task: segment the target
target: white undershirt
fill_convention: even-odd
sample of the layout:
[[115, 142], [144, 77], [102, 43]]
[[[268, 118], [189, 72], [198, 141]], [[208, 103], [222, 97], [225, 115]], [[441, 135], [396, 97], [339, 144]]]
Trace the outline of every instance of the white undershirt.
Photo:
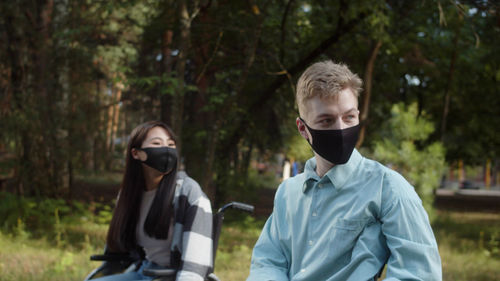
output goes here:
[[138, 244], [142, 247], [145, 253], [146, 259], [155, 263], [161, 266], [166, 266], [170, 265], [170, 248], [172, 237], [172, 223], [170, 224], [168, 236], [166, 240], [159, 240], [151, 237], [146, 234], [144, 230], [144, 223], [156, 193], [157, 188], [153, 190], [143, 192], [142, 200], [141, 204], [139, 220], [136, 229], [136, 235]]

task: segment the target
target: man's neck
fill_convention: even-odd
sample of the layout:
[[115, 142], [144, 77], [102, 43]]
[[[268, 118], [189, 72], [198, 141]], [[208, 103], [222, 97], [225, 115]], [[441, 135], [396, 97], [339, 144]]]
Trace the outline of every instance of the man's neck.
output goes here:
[[315, 155], [316, 163], [316, 171], [317, 175], [321, 178], [333, 167], [334, 167], [334, 164], [333, 164], [328, 161], [317, 155]]

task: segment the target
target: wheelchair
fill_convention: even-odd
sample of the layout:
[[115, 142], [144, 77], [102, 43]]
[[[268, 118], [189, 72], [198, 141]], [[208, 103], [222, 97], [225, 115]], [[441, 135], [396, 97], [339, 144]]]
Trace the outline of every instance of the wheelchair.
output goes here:
[[[143, 260], [144, 254], [140, 248], [135, 251], [123, 254], [108, 253], [105, 248], [104, 254], [100, 255], [93, 255], [89, 258], [93, 261], [102, 261], [102, 264], [91, 272], [84, 280], [85, 281], [105, 276], [137, 270]], [[213, 229], [212, 233], [213, 245], [213, 255], [212, 260], [214, 265], [209, 273], [204, 279], [208, 281], [221, 281], [213, 272], [215, 265], [215, 258], [224, 217], [224, 212], [228, 209], [234, 209], [251, 213], [254, 211], [254, 206], [238, 202], [230, 202], [219, 209], [213, 216]], [[174, 280], [177, 272], [176, 268], [156, 269], [144, 268], [143, 273], [144, 275], [153, 277], [155, 281], [163, 281]]]

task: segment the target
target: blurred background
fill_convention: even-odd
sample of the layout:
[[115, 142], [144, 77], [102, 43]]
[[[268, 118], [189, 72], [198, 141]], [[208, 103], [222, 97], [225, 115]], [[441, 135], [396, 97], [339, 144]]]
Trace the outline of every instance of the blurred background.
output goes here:
[[123, 170], [127, 136], [136, 125], [148, 120], [163, 120], [178, 134], [183, 168], [203, 187], [215, 209], [231, 199], [254, 204], [257, 211], [251, 216], [229, 215], [224, 228], [216, 263], [216, 273], [224, 280], [244, 280], [248, 273], [252, 248], [268, 215], [272, 210], [274, 192], [283, 179], [301, 172], [305, 161], [313, 155], [308, 144], [297, 134], [295, 120], [298, 115], [294, 97], [295, 85], [299, 75], [312, 63], [327, 59], [345, 63], [364, 80], [364, 87], [359, 104], [362, 129], [357, 147], [365, 157], [374, 159], [402, 173], [415, 187], [431, 219], [442, 257], [444, 280], [500, 280], [500, 18], [498, 1], [489, 0], [454, 1], [332, 0], [244, 0], [238, 1], [194, 0], [80, 0], [47, 0], [31, 1], [14, 0], [0, 2], [0, 264], [1, 280], [81, 280], [96, 264], [88, 261], [88, 255], [101, 252]]

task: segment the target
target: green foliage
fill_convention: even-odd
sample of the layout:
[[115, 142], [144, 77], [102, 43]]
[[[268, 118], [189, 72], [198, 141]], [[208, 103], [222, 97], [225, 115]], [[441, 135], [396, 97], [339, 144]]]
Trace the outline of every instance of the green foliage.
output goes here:
[[497, 229], [491, 236], [487, 244], [487, 249], [485, 249], [484, 254], [488, 257], [493, 257], [500, 258], [500, 239], [499, 234]]
[[218, 194], [220, 201], [224, 202], [231, 200], [246, 202], [257, 202], [257, 190], [262, 189], [276, 189], [279, 184], [279, 178], [273, 169], [267, 169], [263, 172], [260, 172], [253, 168], [249, 168], [246, 174], [240, 174], [228, 178], [226, 185], [231, 188], [224, 189], [223, 193]]
[[107, 204], [101, 204], [95, 203], [101, 206], [99, 209], [98, 213], [94, 216], [94, 219], [97, 224], [106, 225], [108, 225], [111, 221], [113, 213], [113, 210], [111, 206]]
[[[78, 225], [82, 223], [103, 225], [107, 225], [110, 222], [112, 214], [112, 209], [109, 204], [95, 203], [92, 205], [86, 205], [77, 201], [69, 203], [61, 199], [52, 199], [50, 198], [40, 199], [21, 197], [5, 192], [0, 192], [0, 216], [2, 219], [0, 226], [1, 230], [7, 233], [11, 233], [17, 237], [28, 237], [32, 236], [39, 237], [44, 236], [51, 237], [55, 237], [55, 243], [59, 246], [65, 244], [64, 240], [68, 238], [72, 234], [66, 232], [66, 228], [72, 224]], [[95, 215], [91, 210], [96, 211]]]
[[415, 188], [432, 220], [433, 216], [432, 206], [434, 198], [433, 192], [438, 186], [444, 167], [444, 149], [441, 143], [437, 142], [426, 144], [425, 142], [434, 129], [432, 124], [423, 111], [419, 116], [417, 105], [413, 104], [406, 106], [401, 103], [393, 106], [391, 112], [392, 116], [383, 130], [383, 139], [375, 142], [374, 149], [374, 158], [389, 165], [401, 173]]
[[296, 133], [296, 134], [292, 136], [290, 142], [289, 140], [288, 146], [289, 146], [286, 152], [287, 157], [292, 158], [296, 161], [303, 162], [303, 163], [313, 156], [313, 152], [310, 146], [307, 142], [300, 134]]

